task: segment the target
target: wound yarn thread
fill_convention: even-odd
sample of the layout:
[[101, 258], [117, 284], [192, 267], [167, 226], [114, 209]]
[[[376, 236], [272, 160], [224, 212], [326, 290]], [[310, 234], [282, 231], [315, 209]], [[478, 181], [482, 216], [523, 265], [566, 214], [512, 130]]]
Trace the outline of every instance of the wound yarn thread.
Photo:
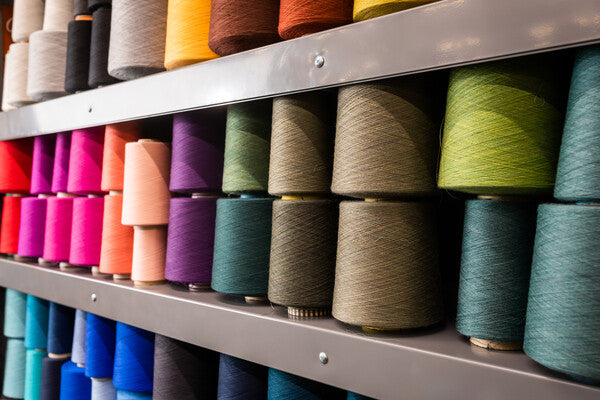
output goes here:
[[170, 190], [175, 192], [192, 193], [220, 192], [222, 183], [224, 149], [225, 141], [225, 110], [221, 108], [178, 114], [173, 116], [173, 133]]
[[26, 352], [26, 363], [25, 380], [24, 399], [30, 400], [39, 399], [40, 397], [42, 370], [42, 360], [47, 354], [46, 352], [34, 349], [28, 349]]
[[168, 9], [168, 14], [166, 24], [166, 43], [164, 55], [164, 65], [167, 70], [170, 70], [218, 57], [209, 47], [209, 31], [211, 11], [211, 0], [169, 0]]
[[83, 365], [85, 364], [85, 342], [86, 336], [87, 312], [77, 309], [75, 315], [74, 327], [73, 334], [73, 341], [71, 355], [71, 361], [76, 364]]
[[27, 295], [18, 291], [6, 288], [5, 297], [4, 320], [3, 333], [6, 338], [24, 338], [25, 334], [26, 314], [26, 309]]
[[600, 139], [598, 134], [600, 131], [600, 46], [591, 46], [578, 50], [573, 71], [559, 158], [554, 195], [557, 199], [565, 201], [590, 200], [600, 200], [600, 155]]
[[69, 170], [71, 139], [71, 132], [62, 132], [57, 134], [56, 139], [56, 146], [55, 150], [53, 171], [52, 178], [52, 184], [51, 191], [54, 193], [63, 192], [67, 192]]
[[63, 364], [68, 361], [68, 358], [63, 358], [59, 359], [46, 356], [42, 361], [42, 367], [40, 396], [39, 400], [60, 400], [60, 391], [61, 369]]
[[442, 188], [478, 194], [516, 195], [521, 194], [542, 194], [551, 192], [554, 184], [562, 123], [563, 82], [562, 67], [562, 58], [554, 54], [543, 54], [458, 68], [451, 72], [446, 110], [438, 184]]
[[271, 240], [272, 210], [273, 199], [265, 198], [241, 198], [239, 199], [218, 199], [217, 204], [213, 262], [212, 271], [212, 288], [219, 292], [236, 295], [266, 296], [268, 289], [269, 264]]
[[84, 375], [84, 368], [78, 366], [73, 361], [67, 361], [62, 365], [61, 370], [60, 399], [64, 399], [83, 400], [90, 399], [91, 393], [91, 380]]
[[112, 382], [112, 379], [102, 380], [92, 379], [92, 389], [91, 400], [116, 400], [117, 391]]
[[598, 283], [600, 279], [600, 255], [595, 239], [600, 233], [600, 209], [596, 206], [557, 204], [543, 204], [539, 206], [528, 300], [525, 333], [524, 350], [527, 355], [546, 367], [569, 374], [600, 381], [600, 287]]
[[113, 0], [112, 5], [112, 15], [108, 63], [108, 73], [115, 78], [123, 80], [129, 80], [159, 72], [164, 70], [164, 62], [168, 0]]
[[165, 278], [171, 281], [186, 284], [190, 283], [210, 285], [212, 273], [215, 225], [217, 199], [213, 197], [206, 198], [177, 198], [171, 199], [167, 244]]
[[99, 7], [93, 12], [93, 16], [91, 32], [90, 50], [89, 73], [88, 84], [90, 88], [94, 88], [108, 85], [119, 82], [120, 80], [108, 74], [108, 63], [111, 27], [111, 17], [112, 11], [110, 7]]
[[29, 193], [31, 180], [33, 140], [28, 138], [9, 141], [0, 141], [0, 193]]
[[69, 258], [71, 246], [71, 236], [73, 209], [73, 198], [64, 198], [52, 197], [47, 199], [47, 204], [44, 241], [43, 258], [48, 261], [59, 262], [66, 262]]
[[45, 224], [47, 204], [47, 199], [41, 198], [28, 197], [21, 200], [21, 214], [19, 234], [18, 249], [17, 254], [24, 257], [42, 257], [44, 245]]
[[4, 196], [3, 200], [1, 229], [0, 236], [0, 252], [6, 254], [16, 254], [18, 251], [18, 244], [20, 224], [21, 200], [23, 198], [16, 196]]
[[280, 6], [279, 23], [278, 30], [280, 37], [286, 40], [299, 37], [332, 28], [347, 24], [352, 22], [352, 14], [353, 0], [324, 0], [317, 2], [309, 0], [280, 0]]
[[130, 274], [132, 269], [134, 228], [121, 224], [123, 199], [123, 195], [107, 195], [104, 199], [104, 209], [100, 260], [99, 269], [101, 273], [114, 274]]
[[385, 15], [397, 12], [427, 4], [435, 2], [440, 0], [354, 0], [353, 16], [353, 20], [357, 22]]
[[265, 399], [267, 395], [267, 387], [268, 368], [254, 363], [231, 356], [225, 354], [221, 354], [219, 367], [218, 400], [258, 400]]
[[80, 266], [98, 266], [100, 262], [102, 231], [102, 223], [104, 203], [104, 198], [75, 198], [73, 201], [73, 209], [69, 263]]
[[13, 42], [27, 42], [31, 34], [36, 31], [41, 30], [43, 26], [44, 14], [44, 2], [40, 0], [15, 0], [13, 8], [12, 36]]
[[290, 307], [315, 308], [331, 308], [335, 267], [335, 251], [337, 238], [338, 202], [331, 200], [274, 200], [273, 205], [271, 248], [268, 289], [268, 298], [273, 303]]
[[76, 130], [72, 131], [67, 190], [70, 193], [85, 195], [102, 194], [101, 185], [104, 137], [104, 127], [98, 127]]
[[281, 97], [273, 99], [273, 111], [268, 189], [270, 194], [277, 196], [299, 194], [328, 194], [330, 190], [332, 169], [334, 137], [334, 122], [332, 116], [335, 116], [334, 104], [326, 93], [314, 92], [310, 92], [289, 96]]
[[24, 344], [27, 349], [46, 349], [47, 345], [48, 331], [49, 305], [49, 301], [28, 294], [27, 299], [27, 305], [25, 333], [25, 339]]
[[267, 398], [270, 400], [311, 400], [330, 399], [334, 400], [339, 399], [345, 399], [347, 393], [343, 390], [330, 386], [279, 370], [273, 368], [269, 368], [268, 375], [268, 389]]
[[32, 164], [32, 169], [30, 193], [34, 195], [43, 194], [48, 194], [52, 192], [51, 188], [53, 171], [55, 149], [56, 145], [56, 135], [44, 135], [34, 137]]
[[155, 334], [117, 321], [116, 330], [116, 345], [115, 352], [113, 384], [117, 389], [138, 392], [152, 392], [153, 386], [154, 346]]
[[536, 204], [513, 201], [483, 200], [471, 200], [466, 203], [456, 328], [464, 335], [476, 338], [504, 342], [519, 342], [523, 340], [528, 289], [535, 230]]
[[272, 105], [272, 99], [230, 105], [227, 109], [227, 116], [224, 161], [222, 190], [226, 193], [235, 194], [261, 192], [265, 193], [268, 189], [269, 157], [271, 133]]
[[71, 353], [72, 347], [74, 325], [75, 313], [75, 309], [52, 302], [49, 303], [48, 334], [47, 349], [49, 353], [56, 355], [67, 355]]
[[115, 349], [116, 331], [116, 325], [115, 321], [87, 312], [86, 330], [85, 375], [91, 378], [109, 378], [113, 376], [113, 369]]
[[126, 143], [138, 141], [140, 134], [140, 128], [138, 120], [123, 123], [106, 125], [105, 131], [104, 148], [102, 170], [101, 189], [104, 191], [118, 190], [123, 191], [124, 168], [125, 156], [125, 147]]
[[12, 43], [5, 57], [5, 66], [3, 92], [3, 99], [9, 106], [16, 107], [21, 107], [35, 102], [27, 95], [27, 84], [29, 64], [29, 43]]
[[6, 350], [4, 374], [2, 393], [5, 397], [16, 399], [21, 399], [24, 397], [25, 375], [26, 349], [24, 345], [24, 341], [20, 339], [9, 338], [6, 342]]
[[67, 93], [74, 93], [87, 90], [90, 88], [88, 84], [88, 75], [90, 63], [90, 46], [92, 30], [92, 21], [88, 20], [74, 20], [68, 23], [68, 35], [67, 44], [65, 81], [64, 88]]
[[334, 162], [333, 166], [332, 189], [334, 193], [355, 197], [364, 198], [374, 197], [379, 198], [405, 196], [425, 196], [434, 194], [436, 190], [437, 158], [439, 147], [439, 136], [436, 119], [432, 75], [417, 75], [343, 87], [339, 88]]
[[420, 202], [385, 201], [381, 202], [343, 201], [340, 205], [339, 232], [333, 301], [333, 316], [343, 322], [359, 326], [393, 330], [425, 327], [440, 322], [443, 318], [440, 276], [438, 266], [438, 249], [434, 207], [432, 203]]
[[155, 334], [154, 364], [154, 383], [152, 398], [156, 400], [169, 400], [175, 398], [182, 400], [193, 400], [203, 398], [216, 398], [219, 362], [219, 353], [161, 335]]
[[[242, 0], [213, 0], [211, 4], [210, 25], [208, 41], [208, 46], [218, 55], [225, 56], [274, 43], [280, 40], [278, 33], [279, 7], [279, 1], [265, 0], [254, 1], [252, 7], [247, 7], [247, 3]], [[244, 9], [243, 13], [238, 11]]]
[[66, 95], [65, 88], [65, 78], [68, 34], [65, 26], [65, 31], [50, 31], [44, 30], [35, 32], [30, 36], [29, 53], [29, 65], [27, 83], [27, 95], [36, 102], [45, 101]]
[[67, 31], [69, 22], [72, 20], [73, 10], [74, 10], [73, 6], [74, 4], [73, 0], [44, 0], [45, 3], [43, 29], [45, 31]]

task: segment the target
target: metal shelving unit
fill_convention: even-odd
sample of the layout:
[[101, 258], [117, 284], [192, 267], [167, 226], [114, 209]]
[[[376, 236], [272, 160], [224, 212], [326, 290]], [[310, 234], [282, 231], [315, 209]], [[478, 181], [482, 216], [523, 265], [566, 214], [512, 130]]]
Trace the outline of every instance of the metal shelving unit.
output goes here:
[[[445, 0], [429, 5], [180, 69], [32, 105], [0, 114], [0, 140], [15, 139], [256, 99], [516, 56], [573, 47], [600, 42], [600, 0]], [[118, 283], [81, 272], [68, 272], [0, 259], [0, 285], [104, 316], [218, 351], [378, 398], [445, 399], [486, 398], [599, 399], [600, 388], [579, 384], [536, 363], [520, 352], [492, 352], [472, 347], [450, 326], [407, 334], [369, 335], [332, 319], [291, 321], [283, 310], [266, 305], [248, 305], [236, 299], [212, 292], [191, 293], [166, 285], [144, 288], [133, 287], [131, 283]], [[323, 364], [318, 356], [323, 352], [329, 361]]]
[[[376, 335], [365, 334], [360, 329], [339, 323], [332, 318], [298, 321], [290, 320], [283, 308], [266, 305], [248, 305], [239, 299], [212, 292], [189, 292], [166, 285], [144, 288], [134, 287], [131, 282], [116, 283], [111, 280], [91, 276], [90, 271], [66, 272], [51, 268], [0, 259], [0, 285], [91, 312], [214, 350], [280, 369], [318, 381], [379, 398], [436, 399], [516, 399], [535, 398], [551, 400], [571, 398], [581, 400], [600, 398], [600, 388], [576, 383], [539, 365], [520, 352], [493, 352], [473, 347], [450, 326], [413, 333]], [[321, 361], [321, 353], [326, 353], [327, 363]]]
[[[272, 96], [449, 67], [600, 42], [600, 3], [596, 0], [446, 0], [398, 13], [246, 52], [184, 68], [36, 104], [0, 114], [0, 141], [148, 117]], [[319, 55], [325, 61], [320, 68], [314, 64]]]

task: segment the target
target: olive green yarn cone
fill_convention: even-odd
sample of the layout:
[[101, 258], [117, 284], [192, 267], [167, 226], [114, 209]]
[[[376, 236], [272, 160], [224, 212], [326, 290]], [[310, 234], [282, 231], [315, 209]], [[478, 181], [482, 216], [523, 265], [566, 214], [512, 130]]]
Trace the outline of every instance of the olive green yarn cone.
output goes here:
[[450, 77], [438, 185], [442, 188], [478, 194], [550, 194], [554, 185], [563, 117], [564, 83], [569, 78], [563, 74], [561, 57], [553, 54], [525, 57], [454, 69]]
[[268, 181], [271, 128], [272, 101], [268, 100], [249, 102], [229, 106], [227, 111], [226, 136], [224, 159], [223, 184], [222, 190], [226, 193], [235, 194], [257, 192], [266, 192]]

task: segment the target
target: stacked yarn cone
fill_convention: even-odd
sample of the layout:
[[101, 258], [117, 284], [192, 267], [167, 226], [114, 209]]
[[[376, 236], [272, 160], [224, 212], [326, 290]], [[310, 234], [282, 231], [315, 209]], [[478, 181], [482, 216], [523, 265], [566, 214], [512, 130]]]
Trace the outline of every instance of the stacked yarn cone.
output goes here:
[[173, 122], [173, 150], [170, 185], [171, 191], [191, 195], [191, 197], [171, 198], [170, 207], [168, 241], [165, 277], [170, 281], [185, 285], [192, 290], [210, 287], [212, 272], [217, 199], [220, 195], [223, 169], [223, 152], [225, 137], [225, 112], [221, 109], [208, 110], [175, 115]]
[[4, 316], [4, 329], [3, 333], [6, 339], [6, 345], [5, 362], [2, 392], [3, 396], [10, 398], [24, 398], [26, 352], [24, 343], [26, 320], [26, 311], [27, 295], [7, 288], [6, 292]]
[[364, 201], [343, 201], [340, 205], [339, 232], [333, 304], [333, 316], [343, 322], [377, 330], [394, 330], [426, 327], [439, 322], [443, 318], [437, 248], [435, 206], [430, 197], [436, 195], [435, 178], [435, 157], [438, 151], [432, 77], [420, 75], [344, 87], [339, 89], [337, 122], [332, 187], [333, 193], [362, 199]]
[[67, 53], [68, 25], [72, 17], [73, 5], [72, 0], [47, 0], [45, 4], [43, 23], [42, 29], [32, 33], [30, 37], [29, 62], [27, 85], [27, 95], [36, 101], [44, 101], [65, 95], [65, 77]]
[[169, 221], [169, 178], [171, 155], [169, 144], [148, 139], [141, 139], [136, 142], [126, 143], [125, 148], [122, 225], [134, 226], [133, 252], [132, 257], [131, 278], [136, 285], [149, 285], [161, 283], [165, 280], [165, 265], [167, 238], [167, 225]]
[[329, 199], [333, 142], [333, 99], [325, 93], [313, 92], [274, 99], [268, 190], [270, 194], [282, 198], [273, 202], [272, 229], [268, 297], [271, 302], [288, 307], [288, 315], [295, 317], [314, 317], [328, 314], [331, 307], [335, 264], [335, 245], [337, 234], [337, 201]]
[[131, 274], [133, 251], [133, 237], [134, 231], [132, 227], [121, 224], [123, 204], [123, 185], [125, 150], [125, 144], [139, 140], [139, 125], [136, 121], [132, 122], [110, 125], [106, 126], [105, 134], [101, 189], [109, 193], [104, 199], [104, 209], [101, 256], [99, 269], [101, 273], [112, 274], [115, 279], [128, 278]]

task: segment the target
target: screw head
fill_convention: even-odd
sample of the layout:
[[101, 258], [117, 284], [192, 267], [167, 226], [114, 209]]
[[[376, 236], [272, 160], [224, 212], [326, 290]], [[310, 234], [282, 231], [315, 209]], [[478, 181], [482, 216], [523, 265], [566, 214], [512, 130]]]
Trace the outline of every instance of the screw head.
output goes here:
[[91, 113], [93, 109], [91, 104], [90, 106], [89, 104], [88, 108], [88, 112]]
[[315, 57], [314, 62], [315, 67], [320, 68], [323, 66], [325, 61], [323, 56], [319, 55]]
[[324, 365], [328, 363], [328, 357], [326, 353], [324, 352], [320, 352], [319, 355], [319, 361]]
[[97, 300], [97, 295], [94, 293], [92, 293], [90, 297], [91, 297], [92, 302], [96, 302]]

